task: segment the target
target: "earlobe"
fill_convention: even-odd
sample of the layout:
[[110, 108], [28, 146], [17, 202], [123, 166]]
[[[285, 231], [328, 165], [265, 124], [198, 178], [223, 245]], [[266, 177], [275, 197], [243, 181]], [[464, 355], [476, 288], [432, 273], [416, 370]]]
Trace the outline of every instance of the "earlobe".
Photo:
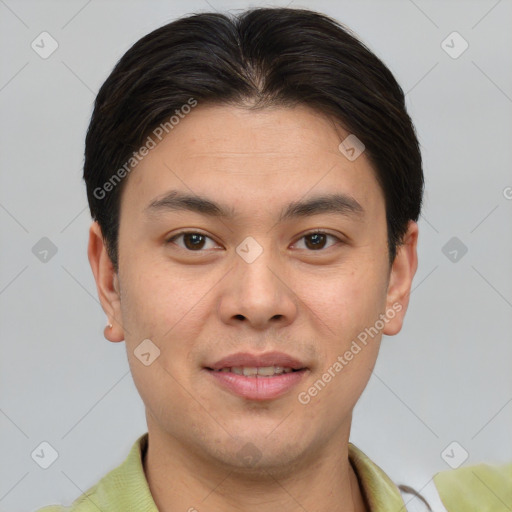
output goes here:
[[397, 253], [392, 265], [387, 292], [386, 309], [386, 317], [388, 311], [393, 311], [393, 316], [389, 315], [390, 317], [383, 331], [383, 334], [390, 335], [394, 335], [401, 331], [405, 314], [408, 306], [412, 283], [417, 267], [418, 261], [417, 256], [418, 224], [413, 221], [409, 221], [408, 228], [401, 245], [397, 247]]
[[[95, 220], [91, 226], [89, 232], [88, 257], [95, 280], [99, 299], [102, 307], [108, 318], [108, 324], [104, 331], [105, 338], [112, 342], [124, 341], [124, 334], [120, 304], [120, 292], [118, 278], [105, 246], [100, 226]], [[111, 323], [112, 327], [108, 327]]]

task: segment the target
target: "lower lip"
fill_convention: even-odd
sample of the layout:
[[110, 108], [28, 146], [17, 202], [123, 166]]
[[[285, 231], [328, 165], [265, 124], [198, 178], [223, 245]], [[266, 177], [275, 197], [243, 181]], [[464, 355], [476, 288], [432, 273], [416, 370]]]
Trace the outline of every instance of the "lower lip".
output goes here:
[[223, 372], [210, 370], [206, 369], [220, 385], [237, 395], [250, 400], [269, 400], [274, 399], [284, 394], [298, 384], [307, 370], [301, 370], [289, 373], [285, 373], [269, 377], [240, 375], [229, 372]]

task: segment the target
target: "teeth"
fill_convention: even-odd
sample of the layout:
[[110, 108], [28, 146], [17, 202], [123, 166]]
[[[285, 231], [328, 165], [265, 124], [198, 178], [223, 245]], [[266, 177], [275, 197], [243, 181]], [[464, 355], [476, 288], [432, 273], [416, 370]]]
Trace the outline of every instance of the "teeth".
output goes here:
[[275, 374], [279, 374], [283, 373], [283, 368], [281, 367], [275, 367], [269, 366], [271, 367], [260, 367], [258, 370], [258, 375], [267, 376], [271, 376]]
[[267, 367], [239, 367], [223, 368], [217, 371], [224, 372], [231, 372], [238, 375], [251, 376], [255, 376], [270, 377], [274, 375], [279, 375], [285, 373], [290, 373], [294, 370], [290, 367], [271, 366]]

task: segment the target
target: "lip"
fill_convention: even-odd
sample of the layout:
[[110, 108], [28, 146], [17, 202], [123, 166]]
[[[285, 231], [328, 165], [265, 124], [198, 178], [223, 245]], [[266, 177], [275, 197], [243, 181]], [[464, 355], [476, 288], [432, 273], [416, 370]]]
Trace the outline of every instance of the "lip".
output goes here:
[[[257, 401], [272, 400], [285, 394], [298, 384], [303, 378], [308, 369], [303, 363], [290, 355], [279, 352], [270, 352], [263, 354], [238, 353], [227, 356], [212, 364], [203, 368], [221, 388], [245, 399]], [[246, 376], [228, 372], [215, 371], [223, 368], [242, 367], [267, 367], [269, 366], [278, 366], [291, 368], [297, 371], [279, 374], [269, 377], [259, 376]]]
[[223, 368], [240, 367], [264, 367], [273, 366], [290, 367], [295, 370], [305, 369], [306, 365], [297, 359], [287, 354], [273, 351], [261, 354], [238, 353], [227, 356], [210, 365], [206, 366], [207, 369], [218, 370]]
[[294, 372], [267, 377], [259, 376], [248, 376], [240, 375], [229, 372], [220, 372], [209, 369], [204, 369], [208, 374], [212, 376], [213, 380], [224, 389], [229, 391], [245, 399], [257, 401], [271, 400], [280, 397], [299, 384], [307, 370], [303, 369]]

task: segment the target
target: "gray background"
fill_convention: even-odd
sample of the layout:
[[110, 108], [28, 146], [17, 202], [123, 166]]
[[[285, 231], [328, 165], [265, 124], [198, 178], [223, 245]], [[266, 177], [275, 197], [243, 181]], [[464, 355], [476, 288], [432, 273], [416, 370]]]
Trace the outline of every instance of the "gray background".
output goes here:
[[[396, 1], [292, 1], [293, 7], [309, 7], [326, 13], [351, 27], [390, 68], [402, 86], [422, 145], [426, 183], [425, 209], [420, 223], [419, 266], [404, 329], [397, 337], [384, 337], [376, 369], [355, 411], [351, 440], [384, 469], [396, 483], [408, 483], [428, 494], [433, 473], [450, 468], [442, 451], [455, 440], [458, 444], [449, 452], [452, 464], [463, 459], [463, 448], [469, 455], [464, 465], [512, 461], [512, 342], [512, 199], [512, 126], [512, 1]], [[141, 36], [183, 14], [196, 11], [238, 9], [258, 5], [286, 5], [290, 2], [204, 1], [28, 1], [0, 0], [1, 69], [0, 74], [1, 141], [0, 222], [2, 241], [0, 276], [1, 380], [0, 413], [1, 438], [0, 511], [28, 511], [50, 503], [68, 504], [123, 460], [135, 439], [146, 430], [143, 406], [129, 373], [124, 343], [113, 344], [102, 338], [106, 318], [100, 307], [86, 253], [90, 217], [81, 176], [85, 135], [95, 94], [121, 55]], [[42, 59], [30, 46], [42, 31], [48, 31], [60, 46], [48, 59]], [[30, 456], [43, 440], [51, 444], [60, 455], [48, 469], [42, 469]], [[449, 56], [440, 44], [455, 30], [470, 44], [459, 58]], [[42, 262], [31, 249], [45, 236], [58, 248]], [[460, 241], [443, 252], [443, 247], [454, 236]], [[461, 41], [447, 42], [457, 50]]]

